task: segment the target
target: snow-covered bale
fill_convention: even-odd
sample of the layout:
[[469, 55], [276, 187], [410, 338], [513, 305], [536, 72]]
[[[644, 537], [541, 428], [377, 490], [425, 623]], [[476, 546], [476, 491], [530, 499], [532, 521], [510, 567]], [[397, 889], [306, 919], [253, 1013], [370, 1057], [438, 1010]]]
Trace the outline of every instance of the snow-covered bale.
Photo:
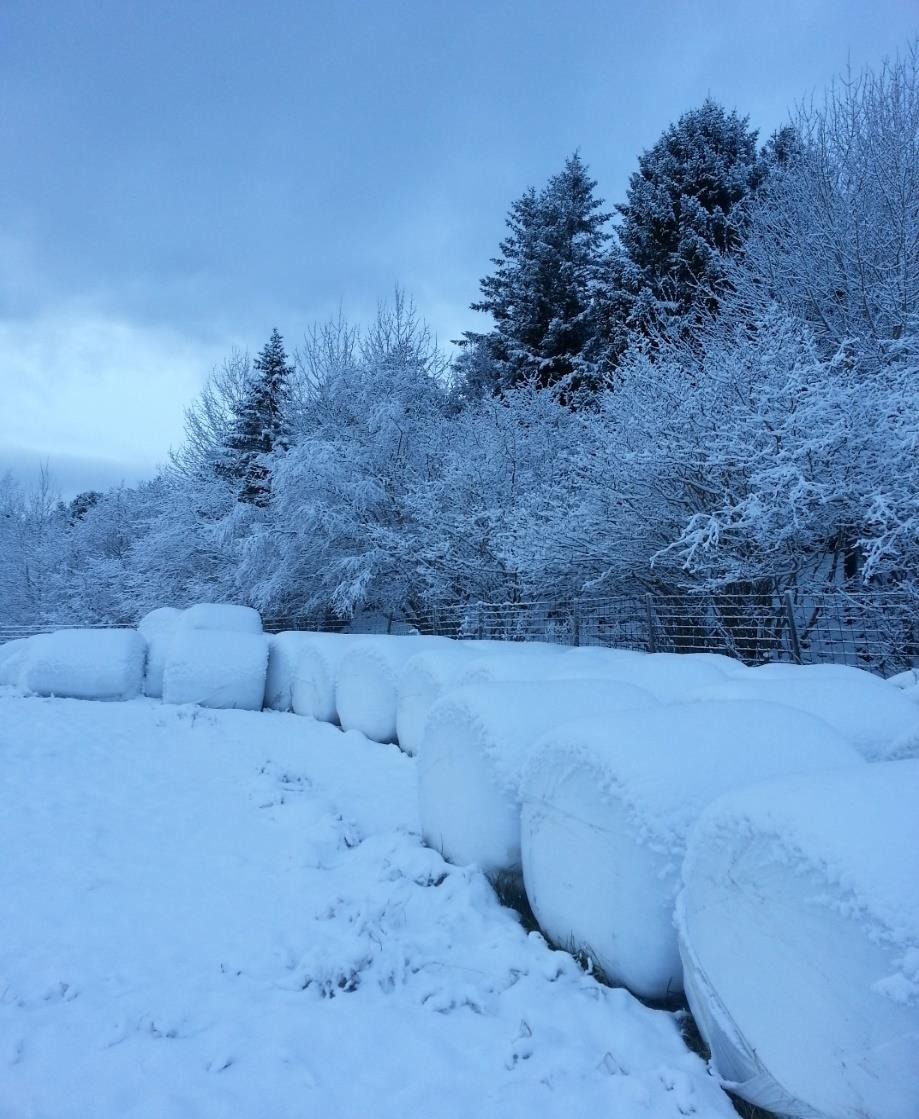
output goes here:
[[232, 604], [201, 603], [191, 606], [182, 613], [180, 628], [186, 630], [211, 630], [258, 634], [263, 632], [261, 618], [257, 610], [250, 607]]
[[543, 739], [533, 753], [521, 784], [523, 871], [527, 897], [542, 929], [554, 944], [585, 951], [610, 977], [644, 998], [665, 998], [682, 990], [682, 972], [672, 914], [688, 830], [707, 804], [725, 790], [781, 775], [850, 765], [865, 769], [859, 755], [831, 728], [804, 713], [764, 703], [725, 703], [677, 704], [621, 714], [615, 719], [580, 721], [563, 727]]
[[489, 875], [521, 871], [519, 777], [534, 743], [545, 731], [583, 715], [603, 717], [606, 726], [614, 726], [628, 708], [646, 710], [656, 702], [643, 690], [607, 680], [569, 679], [468, 685], [450, 692], [435, 704], [428, 718], [418, 764], [419, 798], [423, 839], [455, 864], [476, 863]]
[[456, 685], [460, 677], [481, 652], [481, 648], [470, 642], [456, 642], [449, 645], [414, 653], [405, 663], [400, 672], [397, 684], [397, 705], [396, 732], [400, 747], [411, 756], [418, 753], [427, 719], [433, 704], [448, 690]]
[[140, 621], [137, 627], [147, 644], [147, 653], [144, 680], [144, 694], [153, 698], [161, 698], [163, 690], [163, 674], [170, 643], [182, 616], [182, 611], [172, 607], [161, 607], [149, 612]]
[[712, 1053], [715, 1069], [733, 1091], [771, 1112], [808, 1119], [915, 1119], [919, 1105], [919, 760], [872, 765], [853, 771], [774, 782], [723, 796], [709, 807], [693, 830], [685, 863], [677, 916], [689, 1004]]
[[204, 707], [261, 710], [264, 700], [268, 653], [268, 639], [264, 634], [199, 629], [176, 632], [170, 647], [164, 674], [163, 700], [173, 704], [197, 704]]
[[379, 636], [373, 639], [361, 641], [349, 649], [338, 665], [335, 678], [335, 703], [341, 726], [346, 730], [357, 730], [372, 740], [380, 742], [396, 742], [397, 736], [398, 678], [407, 661], [420, 650], [450, 647], [453, 643], [446, 638], [411, 636]]
[[762, 669], [752, 669], [741, 679], [734, 679], [698, 689], [690, 698], [706, 701], [729, 700], [755, 700], [784, 705], [810, 714], [823, 720], [849, 740], [868, 761], [919, 756], [919, 710], [904, 695], [881, 678], [867, 672], [850, 668], [842, 676], [838, 665], [834, 671], [798, 666], [781, 673], [764, 673]]
[[269, 651], [265, 695], [265, 706], [272, 709], [285, 712], [293, 709], [293, 687], [298, 665], [304, 650], [311, 648], [311, 642], [316, 635], [306, 631], [286, 631], [269, 637]]
[[291, 686], [292, 710], [297, 714], [312, 717], [320, 721], [334, 723], [339, 722], [335, 699], [335, 678], [340, 661], [354, 645], [368, 641], [387, 640], [379, 635], [362, 635], [318, 632], [309, 634], [301, 645], [295, 666]]
[[39, 695], [98, 700], [122, 700], [136, 697], [141, 692], [147, 644], [135, 629], [70, 629], [35, 636], [29, 639], [20, 673], [20, 684], [26, 690]]
[[919, 703], [919, 669], [910, 669], [888, 678], [886, 682], [894, 686], [900, 690], [902, 694], [912, 701]]
[[0, 686], [19, 686], [23, 667], [30, 638], [21, 638], [6, 642], [0, 646]]

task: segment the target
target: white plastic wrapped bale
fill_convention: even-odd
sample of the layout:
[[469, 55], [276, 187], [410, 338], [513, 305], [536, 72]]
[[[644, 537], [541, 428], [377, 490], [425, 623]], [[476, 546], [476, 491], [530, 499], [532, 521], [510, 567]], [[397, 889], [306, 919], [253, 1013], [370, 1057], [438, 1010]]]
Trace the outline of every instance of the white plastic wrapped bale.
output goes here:
[[916, 1119], [919, 1109], [919, 760], [868, 765], [859, 770], [774, 782], [726, 795], [710, 805], [692, 832], [676, 914], [690, 1007], [712, 1052], [714, 1068], [732, 1090], [767, 1111], [807, 1119]]
[[259, 634], [263, 632], [261, 618], [257, 610], [250, 607], [232, 604], [202, 603], [191, 606], [182, 613], [180, 628], [186, 630], [211, 630]]
[[306, 631], [286, 631], [269, 637], [269, 648], [265, 695], [265, 707], [284, 712], [293, 710], [293, 686], [298, 664], [304, 650], [310, 648], [314, 634]]
[[0, 686], [19, 686], [21, 675], [30, 638], [21, 638], [6, 642], [0, 646]]
[[435, 704], [428, 718], [418, 765], [419, 799], [423, 839], [455, 864], [477, 863], [488, 875], [516, 874], [521, 870], [519, 777], [533, 744], [547, 730], [582, 716], [603, 716], [605, 726], [615, 726], [628, 708], [646, 711], [656, 701], [641, 689], [606, 680], [569, 679], [468, 685], [450, 692]]
[[427, 719], [432, 706], [447, 690], [456, 685], [460, 677], [482, 650], [476, 644], [456, 642], [450, 645], [414, 653], [406, 662], [400, 671], [397, 686], [397, 706], [396, 731], [400, 748], [410, 755], [418, 753]]
[[335, 723], [339, 722], [335, 699], [335, 679], [339, 662], [358, 643], [388, 639], [377, 635], [364, 635], [316, 632], [309, 634], [300, 647], [294, 670], [291, 686], [292, 709], [296, 714], [312, 717], [320, 721]]
[[868, 761], [876, 761], [919, 756], [919, 710], [907, 698], [881, 678], [857, 669], [849, 669], [846, 675], [841, 676], [829, 671], [816, 671], [801, 665], [787, 673], [769, 674], [753, 668], [741, 679], [735, 679], [697, 689], [690, 698], [704, 701], [731, 700], [759, 700], [788, 706], [822, 719], [850, 741]]
[[164, 675], [163, 700], [172, 704], [196, 704], [204, 707], [261, 710], [264, 701], [269, 642], [264, 634], [207, 630], [181, 630], [175, 634], [168, 653]]
[[542, 740], [532, 756], [521, 784], [523, 869], [527, 897], [543, 932], [558, 946], [585, 951], [611, 979], [645, 998], [664, 999], [682, 990], [682, 972], [672, 914], [688, 830], [707, 804], [725, 790], [776, 776], [850, 765], [866, 769], [859, 755], [833, 729], [805, 714], [772, 704], [726, 703], [677, 704], [621, 714], [614, 720], [581, 721], [562, 728]]
[[397, 741], [398, 678], [405, 664], [415, 653], [423, 650], [450, 647], [453, 643], [445, 638], [414, 636], [379, 636], [371, 640], [358, 642], [348, 651], [338, 664], [335, 679], [335, 703], [342, 729], [357, 730], [373, 741], [388, 743]]
[[97, 700], [122, 700], [137, 697], [142, 688], [146, 649], [144, 638], [135, 629], [72, 629], [37, 635], [29, 640], [21, 670], [20, 683], [24, 689], [38, 695]]
[[182, 611], [172, 607], [162, 607], [153, 610], [144, 616], [138, 624], [138, 630], [147, 643], [147, 653], [144, 680], [144, 694], [153, 698], [161, 698], [163, 693], [163, 675], [170, 642], [182, 616]]

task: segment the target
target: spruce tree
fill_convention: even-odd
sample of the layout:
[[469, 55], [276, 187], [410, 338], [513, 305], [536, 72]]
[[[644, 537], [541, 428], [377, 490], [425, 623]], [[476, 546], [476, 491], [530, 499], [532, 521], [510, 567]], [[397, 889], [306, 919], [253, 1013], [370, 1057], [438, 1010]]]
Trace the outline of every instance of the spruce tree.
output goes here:
[[749, 127], [747, 119], [707, 98], [702, 106], [681, 116], [639, 160], [639, 170], [631, 175], [626, 202], [619, 205], [618, 245], [612, 252], [608, 280], [605, 330], [615, 358], [627, 343], [630, 330], [662, 331], [692, 323], [701, 312], [715, 310], [725, 282], [724, 258], [735, 252], [743, 241], [743, 201], [756, 189], [766, 170], [756, 146], [757, 133]]
[[607, 215], [594, 192], [596, 185], [579, 155], [575, 153], [539, 193], [531, 187], [512, 205], [506, 221], [509, 231], [493, 261], [495, 272], [480, 281], [481, 298], [471, 308], [491, 315], [495, 325], [489, 333], [466, 333], [463, 343], [465, 350], [457, 365], [471, 395], [487, 388], [501, 393], [529, 380], [544, 388], [563, 385], [568, 394], [593, 387], [601, 374], [598, 331], [597, 296], [603, 281]]
[[246, 390], [234, 408], [235, 416], [220, 472], [239, 484], [238, 500], [260, 506], [267, 505], [270, 492], [270, 456], [287, 448], [286, 413], [292, 367], [289, 363], [281, 335], [274, 329], [269, 340], [254, 361]]

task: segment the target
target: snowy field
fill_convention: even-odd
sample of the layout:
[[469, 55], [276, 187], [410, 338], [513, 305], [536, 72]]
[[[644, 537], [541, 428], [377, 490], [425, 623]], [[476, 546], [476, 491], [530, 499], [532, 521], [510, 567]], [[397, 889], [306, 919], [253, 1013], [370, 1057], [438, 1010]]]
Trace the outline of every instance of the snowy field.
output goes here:
[[732, 1107], [700, 1059], [685, 1049], [675, 1016], [646, 1008], [624, 991], [602, 987], [499, 904], [480, 872], [448, 865], [419, 840], [415, 761], [397, 750], [295, 715], [171, 707], [145, 699], [120, 704], [30, 698], [0, 689], [0, 1041], [0, 1116], [4, 1119], [235, 1119], [432, 1117], [734, 1116]]

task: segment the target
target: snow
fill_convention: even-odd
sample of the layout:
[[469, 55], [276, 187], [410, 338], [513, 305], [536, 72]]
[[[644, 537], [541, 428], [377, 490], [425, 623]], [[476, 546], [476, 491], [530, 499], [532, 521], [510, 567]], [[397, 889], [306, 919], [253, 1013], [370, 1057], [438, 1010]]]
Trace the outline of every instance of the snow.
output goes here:
[[132, 629], [69, 629], [35, 636], [29, 639], [20, 672], [20, 686], [37, 695], [58, 696], [82, 699], [113, 700], [132, 698], [141, 692], [147, 644], [137, 631]]
[[13, 639], [0, 645], [0, 686], [18, 686], [28, 644], [29, 638]]
[[740, 1095], [769, 1110], [812, 1119], [916, 1119], [919, 1090], [919, 760], [872, 765], [856, 771], [778, 781], [724, 796], [711, 805], [694, 829], [687, 856], [678, 916], [689, 1002], [713, 1053], [715, 1069]]
[[188, 608], [182, 613], [181, 628], [191, 630], [208, 630], [231, 631], [254, 634], [261, 634], [263, 629], [259, 612], [250, 607], [232, 604], [200, 603]]
[[803, 713], [765, 702], [675, 704], [619, 714], [615, 720], [591, 719], [565, 725], [544, 738], [532, 753], [521, 782], [523, 875], [528, 899], [542, 929], [554, 944], [584, 951], [613, 980], [646, 998], [664, 999], [682, 990], [682, 971], [673, 923], [673, 909], [688, 829], [710, 801], [725, 790], [781, 775], [850, 765], [864, 769], [859, 755], [830, 727]]
[[419, 758], [418, 779], [422, 830], [425, 840], [453, 863], [477, 865], [490, 875], [519, 873], [521, 867], [519, 777], [533, 743], [548, 729], [581, 716], [597, 715], [609, 720], [628, 708], [647, 709], [655, 700], [640, 689], [606, 680], [563, 680], [500, 682], [464, 686], [447, 694], [431, 709]]
[[309, 648], [314, 635], [304, 631], [286, 631], [269, 637], [269, 648], [267, 674], [265, 690], [265, 706], [280, 711], [292, 711], [292, 694], [294, 679], [300, 657], [305, 649]]
[[646, 1009], [624, 991], [603, 988], [501, 907], [478, 871], [449, 866], [419, 842], [414, 760], [359, 736], [287, 714], [177, 708], [144, 700], [121, 704], [94, 704], [0, 696], [0, 851], [0, 1115], [72, 1119], [304, 1119], [500, 1116], [504, 1119], [567, 1119], [589, 1115], [647, 1116], [651, 1119], [734, 1119], [732, 1107], [699, 1058], [686, 1050], [673, 1015]]
[[146, 614], [139, 622], [137, 628], [147, 643], [147, 653], [144, 682], [144, 695], [155, 698], [161, 698], [163, 690], [163, 676], [165, 664], [172, 638], [182, 616], [182, 611], [171, 607], [160, 607]]
[[200, 629], [177, 631], [171, 643], [164, 673], [163, 700], [171, 704], [195, 704], [211, 708], [235, 708], [257, 711], [263, 707], [268, 656], [268, 640], [265, 635], [245, 632]]
[[335, 704], [342, 728], [357, 730], [378, 743], [397, 742], [398, 678], [407, 661], [419, 651], [451, 647], [453, 643], [445, 638], [412, 636], [380, 635], [367, 640], [358, 641], [347, 651], [338, 664], [335, 676]]
[[770, 666], [768, 673], [761, 668], [748, 670], [742, 679], [734, 679], [698, 689], [691, 698], [703, 700], [757, 700], [786, 705], [811, 714], [823, 720], [847, 738], [867, 760], [890, 759], [919, 755], [919, 712], [914, 704], [881, 678], [860, 670], [850, 669], [845, 674], [840, 666], [783, 666], [784, 671], [777, 671], [780, 666]]
[[919, 669], [911, 669], [900, 673], [887, 679], [887, 683], [893, 685], [901, 690], [902, 694], [912, 701], [919, 703]]

